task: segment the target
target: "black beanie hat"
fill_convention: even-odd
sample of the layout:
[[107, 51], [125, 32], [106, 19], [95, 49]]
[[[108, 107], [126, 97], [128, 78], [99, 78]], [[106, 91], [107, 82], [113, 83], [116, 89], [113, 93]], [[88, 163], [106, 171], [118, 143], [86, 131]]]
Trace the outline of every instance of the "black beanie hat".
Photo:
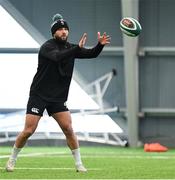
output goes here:
[[60, 28], [67, 28], [69, 31], [69, 27], [67, 23], [63, 18], [62, 15], [58, 14], [55, 14], [52, 19], [53, 19], [53, 22], [51, 26], [51, 29], [52, 37], [56, 31]]

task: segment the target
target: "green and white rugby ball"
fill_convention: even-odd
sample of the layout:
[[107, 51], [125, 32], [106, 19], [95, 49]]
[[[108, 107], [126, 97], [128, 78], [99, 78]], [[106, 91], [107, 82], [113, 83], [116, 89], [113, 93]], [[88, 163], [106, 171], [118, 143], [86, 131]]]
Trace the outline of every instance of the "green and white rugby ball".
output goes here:
[[135, 37], [139, 35], [142, 29], [142, 28], [139, 22], [135, 19], [131, 17], [127, 17], [123, 18], [120, 22], [120, 28], [122, 32], [128, 36]]

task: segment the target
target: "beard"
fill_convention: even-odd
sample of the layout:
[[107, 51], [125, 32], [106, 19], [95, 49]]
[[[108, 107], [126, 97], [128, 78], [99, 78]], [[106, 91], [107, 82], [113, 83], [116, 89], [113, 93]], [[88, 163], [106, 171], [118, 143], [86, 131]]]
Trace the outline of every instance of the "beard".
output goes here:
[[62, 37], [55, 36], [55, 37], [58, 41], [62, 43], [66, 43], [68, 38], [67, 36], [60, 36]]

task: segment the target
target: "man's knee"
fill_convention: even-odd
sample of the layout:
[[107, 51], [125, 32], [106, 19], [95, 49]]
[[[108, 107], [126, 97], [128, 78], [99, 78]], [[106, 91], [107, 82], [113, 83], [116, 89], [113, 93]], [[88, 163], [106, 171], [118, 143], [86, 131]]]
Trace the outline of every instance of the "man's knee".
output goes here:
[[66, 136], [70, 136], [74, 135], [74, 132], [72, 126], [67, 126], [63, 128], [63, 131]]
[[22, 135], [26, 138], [30, 137], [34, 132], [34, 130], [32, 129], [26, 129], [28, 130], [24, 130], [22, 133]]

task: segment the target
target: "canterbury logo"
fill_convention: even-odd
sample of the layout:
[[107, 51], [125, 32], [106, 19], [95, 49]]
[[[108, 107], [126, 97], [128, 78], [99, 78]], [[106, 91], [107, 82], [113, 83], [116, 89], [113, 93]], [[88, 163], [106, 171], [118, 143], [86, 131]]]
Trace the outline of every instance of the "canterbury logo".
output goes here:
[[39, 109], [37, 108], [32, 108], [31, 111], [38, 114], [39, 113]]

